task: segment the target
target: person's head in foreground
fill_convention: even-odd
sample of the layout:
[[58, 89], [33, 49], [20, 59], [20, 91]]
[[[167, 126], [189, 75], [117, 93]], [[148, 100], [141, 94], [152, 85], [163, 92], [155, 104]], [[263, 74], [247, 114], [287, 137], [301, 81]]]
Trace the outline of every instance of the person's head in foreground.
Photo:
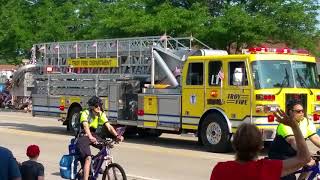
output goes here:
[[40, 149], [39, 146], [35, 145], [31, 145], [27, 147], [26, 155], [31, 159], [36, 159], [38, 158], [40, 153]]
[[253, 124], [243, 124], [239, 126], [235, 134], [234, 134], [232, 143], [236, 156], [234, 161], [218, 162], [213, 169], [211, 175], [210, 180], [240, 179], [241, 180], [278, 180], [282, 177], [288, 176], [309, 162], [310, 162], [310, 154], [308, 147], [297, 122], [298, 114], [294, 113], [290, 116], [279, 108], [274, 114], [278, 122], [290, 127], [296, 140], [297, 151], [296, 155], [285, 160], [269, 159], [258, 159], [258, 153], [263, 147], [263, 143], [262, 134], [258, 128]]
[[236, 160], [239, 161], [248, 161], [256, 159], [258, 156], [258, 152], [263, 148], [263, 144], [262, 135], [258, 128], [253, 124], [245, 123], [241, 125], [240, 125], [237, 130], [233, 137], [232, 145], [236, 153]]

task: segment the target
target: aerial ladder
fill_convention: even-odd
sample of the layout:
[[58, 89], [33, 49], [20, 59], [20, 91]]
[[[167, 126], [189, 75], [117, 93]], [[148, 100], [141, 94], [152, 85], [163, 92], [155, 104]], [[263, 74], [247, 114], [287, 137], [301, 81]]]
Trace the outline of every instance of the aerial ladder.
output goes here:
[[73, 130], [80, 112], [86, 105], [88, 99], [93, 96], [98, 96], [104, 98], [105, 102], [105, 110], [110, 121], [116, 124], [122, 124], [135, 126], [139, 126], [137, 120], [137, 115], [138, 93], [151, 93], [155, 91], [159, 88], [165, 89], [166, 93], [181, 94], [180, 81], [181, 70], [188, 55], [197, 52], [199, 47], [210, 49], [207, 45], [193, 37], [174, 38], [169, 36], [152, 36], [150, 37], [143, 37], [78, 41], [43, 43], [33, 45], [31, 61], [38, 68], [34, 71], [35, 85], [32, 94], [33, 108], [32, 112], [34, 116], [53, 116], [58, 117], [62, 120], [69, 130]]

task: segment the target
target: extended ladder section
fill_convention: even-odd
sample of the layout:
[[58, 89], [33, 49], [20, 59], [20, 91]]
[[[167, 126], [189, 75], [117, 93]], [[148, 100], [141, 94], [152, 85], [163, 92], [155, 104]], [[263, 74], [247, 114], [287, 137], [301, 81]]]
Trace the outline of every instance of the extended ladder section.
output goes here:
[[[179, 85], [177, 78], [180, 74], [185, 60], [190, 52], [193, 51], [193, 47], [202, 47], [209, 49], [205, 44], [193, 37], [174, 38], [169, 36], [152, 36], [150, 37], [143, 37], [93, 40], [83, 41], [56, 42], [35, 44], [32, 49], [32, 62], [39, 68], [35, 71], [40, 74], [34, 75], [38, 82], [35, 94], [67, 95], [71, 91], [78, 91], [70, 94], [79, 95], [93, 95], [91, 94], [101, 95], [106, 93], [100, 94], [98, 90], [101, 84], [96, 84], [105, 81], [137, 80], [141, 83], [147, 82], [153, 85], [158, 83], [165, 84], [169, 84], [172, 88]], [[93, 89], [89, 92], [80, 90], [88, 87]]]
[[[173, 38], [169, 36], [153, 36], [151, 37], [143, 37], [129, 38], [111, 39], [95, 40], [81, 41], [59, 42], [35, 44], [32, 49], [32, 60], [33, 62], [46, 67], [51, 66], [53, 72], [65, 73], [94, 74], [117, 74], [133, 76], [149, 77], [151, 73], [151, 62], [153, 55], [153, 50], [158, 51], [158, 52], [166, 62], [175, 61], [182, 61], [195, 44], [201, 44], [206, 48], [208, 47], [193, 37], [179, 38]], [[104, 58], [115, 58], [118, 62], [115, 64], [107, 64], [108, 62]]]

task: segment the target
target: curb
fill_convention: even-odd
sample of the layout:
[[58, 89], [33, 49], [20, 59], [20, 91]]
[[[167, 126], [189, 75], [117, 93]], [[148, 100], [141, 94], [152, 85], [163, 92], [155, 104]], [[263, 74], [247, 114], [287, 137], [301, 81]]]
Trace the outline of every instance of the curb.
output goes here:
[[20, 110], [10, 109], [0, 108], [0, 112], [24, 112], [24, 110]]

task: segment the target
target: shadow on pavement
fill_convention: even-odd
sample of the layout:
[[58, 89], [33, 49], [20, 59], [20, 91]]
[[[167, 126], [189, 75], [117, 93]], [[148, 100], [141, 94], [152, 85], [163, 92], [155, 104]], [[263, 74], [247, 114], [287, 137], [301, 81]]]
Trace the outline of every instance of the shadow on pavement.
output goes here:
[[[195, 137], [185, 137], [177, 135], [170, 135], [166, 134], [159, 137], [141, 137], [137, 135], [132, 135], [125, 138], [125, 142], [127, 143], [136, 144], [143, 144], [152, 146], [156, 146], [168, 148], [192, 150], [206, 152], [208, 151], [201, 145], [197, 142], [197, 138]], [[66, 135], [71, 136], [71, 134], [67, 132], [65, 127], [63, 126], [59, 127], [51, 126], [41, 126], [21, 123], [0, 123], [0, 127], [6, 127], [9, 129], [13, 129], [26, 131], [35, 132], [55, 134]], [[265, 144], [265, 148], [260, 152], [260, 156], [267, 156], [267, 155], [269, 144]], [[232, 151], [228, 153], [222, 153], [225, 154], [234, 154], [234, 152]]]
[[[204, 147], [198, 144], [199, 143], [195, 140], [191, 140], [187, 138], [182, 138], [184, 139], [179, 138], [180, 136], [175, 135], [173, 136], [179, 137], [178, 138], [170, 137], [167, 136], [172, 136], [166, 134], [164, 138], [163, 135], [158, 138], [147, 137], [131, 136], [125, 138], [125, 142], [133, 144], [143, 144], [147, 145], [165, 147], [167, 148], [184, 149], [202, 151], [206, 151]], [[66, 132], [66, 127], [62, 126], [61, 127], [53, 126], [44, 126], [32, 124], [20, 123], [14, 123], [6, 122], [4, 123], [0, 123], [0, 127], [4, 127], [8, 129], [17, 130], [27, 131], [32, 132], [36, 132], [54, 134], [66, 135], [71, 136], [71, 133]]]
[[51, 173], [51, 175], [58, 176], [60, 177], [60, 172], [53, 172], [55, 173]]
[[142, 144], [154, 146], [158, 146], [170, 148], [180, 149], [184, 149], [201, 151], [205, 151], [204, 147], [198, 144], [199, 143], [195, 140], [189, 139], [180, 139], [172, 137], [165, 137], [161, 136], [157, 138], [158, 137], [143, 137], [135, 136], [132, 136], [128, 137], [124, 140], [128, 143], [137, 144]]
[[[131, 136], [126, 138], [125, 140], [127, 143], [138, 144], [143, 144], [147, 145], [164, 147], [168, 148], [181, 149], [193, 150], [197, 151], [208, 152], [205, 147], [201, 145], [197, 142], [197, 138], [193, 137], [194, 138], [185, 138], [183, 139], [171, 137], [163, 137], [163, 135], [157, 138], [155, 137], [146, 137], [142, 138], [138, 136]], [[270, 143], [265, 143], [264, 145], [264, 149], [260, 150], [259, 156], [266, 157], [268, 153], [269, 149]], [[222, 153], [222, 154], [226, 154], [233, 155], [236, 153], [231, 149], [230, 152], [226, 153]]]
[[71, 134], [67, 132], [65, 127], [61, 126], [63, 127], [45, 126], [40, 126], [28, 124], [20, 123], [0, 123], [0, 127], [6, 127], [9, 129], [13, 129], [26, 131], [35, 132], [45, 133], [56, 134], [67, 135], [71, 135]]
[[[169, 137], [167, 136], [172, 136], [166, 134], [164, 138], [162, 134], [162, 136], [158, 138], [147, 137], [131, 136], [125, 138], [125, 142], [135, 144], [142, 144], [154, 146], [158, 146], [170, 148], [181, 149], [185, 149], [201, 151], [207, 151], [195, 140], [191, 140], [187, 138], [182, 139], [175, 135], [173, 135], [179, 138]], [[7, 122], [5, 123], [0, 123], [0, 127], [4, 127], [8, 129], [27, 131], [32, 132], [36, 132], [54, 134], [66, 135], [71, 136], [71, 133], [66, 132], [66, 127], [62, 126], [61, 127], [51, 126], [44, 126], [31, 124], [21, 123], [13, 123]]]

